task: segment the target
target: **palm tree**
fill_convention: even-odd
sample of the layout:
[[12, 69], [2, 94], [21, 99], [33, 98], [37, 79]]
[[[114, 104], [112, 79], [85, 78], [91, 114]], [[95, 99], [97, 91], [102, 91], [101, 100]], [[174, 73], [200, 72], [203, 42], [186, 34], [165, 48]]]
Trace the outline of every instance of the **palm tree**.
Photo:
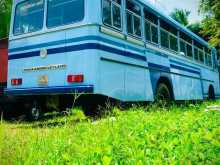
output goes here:
[[187, 26], [189, 23], [188, 16], [189, 18], [190, 13], [191, 12], [183, 9], [174, 9], [174, 11], [170, 13], [170, 16], [175, 20], [184, 26]]

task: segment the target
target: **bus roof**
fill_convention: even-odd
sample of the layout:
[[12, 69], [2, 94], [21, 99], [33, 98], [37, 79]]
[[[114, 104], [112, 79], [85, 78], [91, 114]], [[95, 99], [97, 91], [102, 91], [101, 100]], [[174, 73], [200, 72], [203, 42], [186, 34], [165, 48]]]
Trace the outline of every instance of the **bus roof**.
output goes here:
[[[208, 42], [207, 42], [203, 39], [185, 27], [173, 19], [169, 16], [162, 12], [162, 11], [155, 7], [149, 2], [146, 1], [148, 0], [135, 0], [147, 8], [152, 12], [169, 23], [174, 26], [179, 30], [184, 33], [185, 33], [190, 36], [195, 40], [202, 44], [203, 45], [208, 47], [209, 46]], [[24, 1], [25, 0], [14, 0], [14, 4]]]
[[155, 7], [149, 2], [146, 1], [148, 0], [138, 0], [136, 1], [142, 4], [142, 5], [146, 7], [159, 17], [163, 18], [166, 21], [174, 26], [179, 30], [184, 33], [188, 34], [190, 36], [195, 40], [207, 47], [209, 46], [208, 42], [207, 42], [203, 39], [185, 27], [173, 19], [169, 16], [164, 13], [160, 10]]

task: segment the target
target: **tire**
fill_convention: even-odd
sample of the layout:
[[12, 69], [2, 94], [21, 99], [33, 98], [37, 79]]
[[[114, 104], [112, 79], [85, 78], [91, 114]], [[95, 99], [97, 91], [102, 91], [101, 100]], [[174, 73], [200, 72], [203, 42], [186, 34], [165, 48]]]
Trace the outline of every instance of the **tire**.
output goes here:
[[37, 103], [39, 102], [35, 101], [30, 106], [27, 111], [27, 119], [31, 121], [35, 121], [39, 120], [42, 116], [42, 111], [41, 106]]
[[156, 101], [171, 101], [172, 99], [172, 95], [171, 91], [168, 86], [164, 83], [159, 83], [159, 84], [156, 91]]
[[214, 88], [211, 86], [210, 86], [208, 94], [208, 100], [215, 100], [215, 95]]

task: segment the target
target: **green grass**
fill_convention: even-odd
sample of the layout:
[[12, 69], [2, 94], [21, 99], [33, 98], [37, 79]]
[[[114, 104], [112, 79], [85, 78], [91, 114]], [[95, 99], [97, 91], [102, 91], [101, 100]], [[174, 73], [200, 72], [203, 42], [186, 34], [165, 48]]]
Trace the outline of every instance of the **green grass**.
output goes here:
[[31, 123], [23, 122], [11, 122], [1, 121], [0, 128], [0, 165], [25, 164], [29, 165], [54, 164], [102, 164], [106, 165], [113, 164], [126, 164], [124, 165], [135, 164], [199, 164], [220, 164], [220, 111], [205, 111], [206, 106], [210, 104], [220, 105], [220, 102], [213, 103], [205, 103], [198, 105], [186, 105], [188, 106], [175, 105], [168, 108], [160, 108], [155, 105], [144, 107], [133, 107], [126, 111], [121, 111], [115, 107], [111, 114], [96, 120], [85, 117], [81, 111], [76, 109], [73, 113], [67, 116], [58, 116], [54, 118], [45, 119], [44, 121]]

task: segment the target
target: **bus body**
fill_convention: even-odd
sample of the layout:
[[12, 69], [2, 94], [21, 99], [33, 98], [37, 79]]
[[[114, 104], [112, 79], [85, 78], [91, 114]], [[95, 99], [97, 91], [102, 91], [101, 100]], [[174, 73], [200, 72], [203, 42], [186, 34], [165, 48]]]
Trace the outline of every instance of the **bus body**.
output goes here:
[[31, 96], [34, 98], [40, 95], [45, 96], [82, 93], [87, 94], [101, 95], [124, 101], [153, 101], [158, 90], [159, 83], [163, 83], [168, 87], [174, 100], [202, 100], [210, 95], [217, 97], [220, 93], [219, 88], [219, 75], [217, 70], [216, 61], [217, 56], [215, 48], [209, 48], [208, 43], [147, 3], [139, 0], [68, 0], [64, 1], [58, 0], [15, 0], [13, 6], [10, 35], [9, 40], [9, 52], [8, 83], [5, 91], [7, 95]]

